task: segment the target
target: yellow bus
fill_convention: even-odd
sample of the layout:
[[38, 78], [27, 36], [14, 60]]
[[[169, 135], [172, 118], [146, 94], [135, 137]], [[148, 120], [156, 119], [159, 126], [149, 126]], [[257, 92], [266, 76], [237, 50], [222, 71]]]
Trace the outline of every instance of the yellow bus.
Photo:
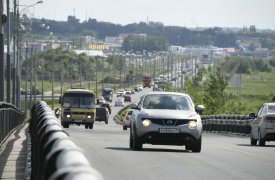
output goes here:
[[71, 124], [75, 124], [79, 125], [84, 124], [86, 129], [93, 129], [93, 125], [95, 120], [96, 114], [96, 104], [95, 95], [92, 91], [88, 90], [80, 89], [71, 89], [66, 91], [65, 91], [62, 97], [60, 97], [61, 109], [61, 123], [64, 128], [69, 128], [70, 123]]

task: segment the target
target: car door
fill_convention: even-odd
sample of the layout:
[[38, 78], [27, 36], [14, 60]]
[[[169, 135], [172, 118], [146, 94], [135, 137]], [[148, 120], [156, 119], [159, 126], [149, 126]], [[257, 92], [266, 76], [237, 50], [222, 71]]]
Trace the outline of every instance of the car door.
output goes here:
[[262, 115], [262, 112], [264, 108], [264, 106], [262, 106], [259, 110], [256, 115], [256, 118], [253, 120], [252, 125], [252, 129], [254, 138], [257, 138], [258, 140], [258, 135], [259, 123], [261, 119]]

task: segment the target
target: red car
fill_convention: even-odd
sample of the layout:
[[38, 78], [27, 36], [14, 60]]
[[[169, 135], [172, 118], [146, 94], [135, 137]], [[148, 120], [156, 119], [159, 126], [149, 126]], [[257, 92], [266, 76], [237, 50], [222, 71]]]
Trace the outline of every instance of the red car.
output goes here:
[[124, 101], [127, 102], [131, 102], [131, 96], [127, 95], [124, 96]]

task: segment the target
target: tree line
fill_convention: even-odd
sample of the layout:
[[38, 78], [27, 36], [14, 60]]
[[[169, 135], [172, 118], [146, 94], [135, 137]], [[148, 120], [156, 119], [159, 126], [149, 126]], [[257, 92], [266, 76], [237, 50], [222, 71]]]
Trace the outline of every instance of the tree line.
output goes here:
[[107, 22], [100, 22], [95, 19], [88, 19], [87, 21], [81, 22], [73, 16], [69, 16], [67, 21], [59, 21], [43, 19], [33, 19], [31, 24], [32, 32], [36, 34], [45, 34], [49, 32], [41, 28], [40, 24], [46, 24], [50, 27], [50, 31], [54, 33], [57, 36], [65, 36], [86, 35], [93, 36], [100, 39], [103, 39], [107, 36], [117, 36], [120, 34], [146, 34], [150, 36], [163, 38], [170, 44], [183, 46], [190, 45], [213, 45], [219, 47], [231, 47], [235, 46], [235, 41], [239, 38], [238, 34], [231, 32], [223, 31], [222, 28], [216, 27], [203, 30], [191, 30], [185, 27], [173, 26], [165, 26], [161, 23], [156, 22], [144, 23], [146, 22], [135, 23], [129, 24], [124, 26], [119, 24], [115, 24]]

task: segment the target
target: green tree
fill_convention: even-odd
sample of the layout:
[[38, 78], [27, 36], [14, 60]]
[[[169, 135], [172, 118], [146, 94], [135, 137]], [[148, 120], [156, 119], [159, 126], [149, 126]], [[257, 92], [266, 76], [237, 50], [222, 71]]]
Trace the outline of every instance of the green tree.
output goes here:
[[257, 45], [253, 42], [251, 42], [248, 47], [249, 50], [251, 51], [255, 51], [257, 47]]
[[225, 110], [224, 106], [227, 99], [227, 96], [224, 90], [226, 89], [227, 83], [225, 76], [222, 72], [222, 70], [221, 68], [217, 68], [214, 73], [210, 73], [209, 77], [208, 78], [205, 83], [205, 92], [203, 100], [206, 107], [206, 114], [216, 114], [223, 113], [226, 111]]

